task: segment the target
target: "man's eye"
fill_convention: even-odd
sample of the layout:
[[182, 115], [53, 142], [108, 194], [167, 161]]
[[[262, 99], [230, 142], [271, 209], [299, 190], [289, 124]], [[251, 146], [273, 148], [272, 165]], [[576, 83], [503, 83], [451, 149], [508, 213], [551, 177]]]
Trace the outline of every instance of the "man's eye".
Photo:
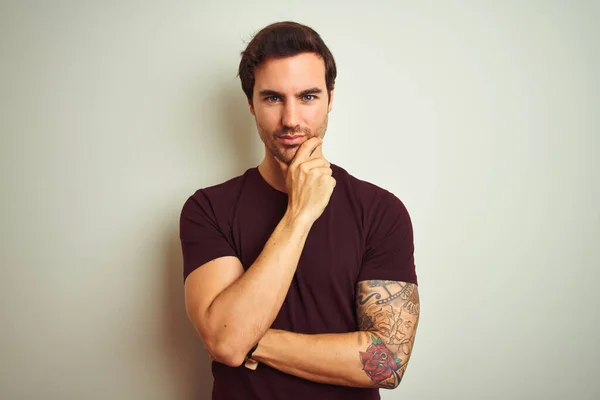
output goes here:
[[305, 95], [301, 98], [305, 101], [309, 102], [313, 101], [316, 97], [313, 95]]
[[279, 101], [279, 97], [277, 96], [270, 96], [266, 98], [266, 101], [272, 103], [277, 103], [275, 102]]

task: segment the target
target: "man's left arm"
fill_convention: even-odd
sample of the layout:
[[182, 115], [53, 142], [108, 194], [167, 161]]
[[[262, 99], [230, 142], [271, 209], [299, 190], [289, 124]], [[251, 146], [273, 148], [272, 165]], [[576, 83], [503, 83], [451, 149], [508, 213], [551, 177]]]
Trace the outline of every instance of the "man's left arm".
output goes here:
[[411, 354], [420, 313], [420, 305], [417, 285], [398, 281], [380, 280], [360, 281], [357, 286], [356, 306], [359, 331], [336, 334], [303, 334], [271, 329], [262, 338], [252, 358], [281, 371], [305, 379], [322, 383], [355, 387], [375, 387], [391, 389], [397, 387], [403, 377]]

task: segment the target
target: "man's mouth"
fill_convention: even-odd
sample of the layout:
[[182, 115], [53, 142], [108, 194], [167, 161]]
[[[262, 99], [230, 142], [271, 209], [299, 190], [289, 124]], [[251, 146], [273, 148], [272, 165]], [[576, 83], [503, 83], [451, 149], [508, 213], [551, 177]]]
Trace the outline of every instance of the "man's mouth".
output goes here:
[[298, 144], [303, 141], [304, 136], [302, 135], [285, 135], [283, 136], [279, 136], [278, 139], [287, 145], [293, 145]]

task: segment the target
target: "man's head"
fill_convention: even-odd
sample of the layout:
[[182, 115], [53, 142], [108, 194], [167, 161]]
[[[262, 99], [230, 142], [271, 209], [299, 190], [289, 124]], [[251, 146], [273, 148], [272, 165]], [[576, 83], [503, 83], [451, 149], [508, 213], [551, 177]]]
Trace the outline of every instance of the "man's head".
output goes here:
[[267, 150], [281, 160], [289, 164], [303, 142], [315, 136], [324, 137], [327, 128], [328, 114], [331, 110], [336, 74], [336, 68], [333, 56], [318, 34], [309, 27], [292, 22], [281, 22], [267, 26], [256, 34], [242, 54], [239, 70], [242, 87], [247, 97], [250, 111], [255, 117], [260, 136]]

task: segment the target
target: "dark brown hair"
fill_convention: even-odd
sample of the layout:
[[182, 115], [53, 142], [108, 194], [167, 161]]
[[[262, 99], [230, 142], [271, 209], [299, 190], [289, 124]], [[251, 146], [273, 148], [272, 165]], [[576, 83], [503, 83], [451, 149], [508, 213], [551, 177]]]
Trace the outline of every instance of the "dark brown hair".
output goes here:
[[294, 22], [287, 21], [272, 24], [259, 31], [253, 38], [243, 52], [238, 71], [243, 90], [251, 104], [255, 80], [255, 71], [266, 58], [280, 58], [292, 56], [302, 53], [311, 52], [320, 56], [325, 61], [325, 76], [327, 89], [329, 94], [334, 88], [337, 72], [334, 57], [317, 32], [307, 26]]

